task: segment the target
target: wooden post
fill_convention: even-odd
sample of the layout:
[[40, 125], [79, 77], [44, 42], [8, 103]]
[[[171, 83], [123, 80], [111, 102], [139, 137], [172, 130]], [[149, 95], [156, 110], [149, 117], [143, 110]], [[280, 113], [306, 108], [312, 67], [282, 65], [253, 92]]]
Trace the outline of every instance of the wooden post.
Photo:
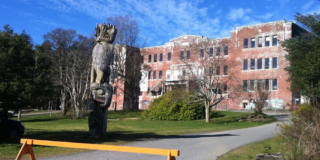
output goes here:
[[32, 145], [33, 141], [32, 139], [31, 145], [28, 145], [27, 142], [28, 140], [26, 139], [18, 154], [16, 158], [16, 160], [20, 160], [22, 156], [22, 155], [27, 154], [31, 155], [30, 156], [30, 159], [32, 160], [36, 160], [33, 150]]

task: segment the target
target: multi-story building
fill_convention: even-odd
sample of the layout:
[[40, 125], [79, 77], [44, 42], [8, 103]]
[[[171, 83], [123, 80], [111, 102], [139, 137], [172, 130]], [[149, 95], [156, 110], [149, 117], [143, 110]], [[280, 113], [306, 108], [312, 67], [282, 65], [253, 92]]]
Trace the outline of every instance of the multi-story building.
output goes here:
[[[254, 92], [256, 87], [263, 85], [263, 88], [271, 92], [266, 106], [276, 108], [284, 108], [301, 102], [299, 94], [293, 94], [290, 90], [290, 84], [287, 80], [289, 76], [285, 69], [290, 63], [284, 58], [287, 53], [281, 45], [281, 41], [294, 37], [306, 31], [292, 22], [287, 22], [284, 20], [257, 24], [253, 25], [241, 26], [231, 31], [231, 37], [220, 38], [211, 40], [202, 36], [194, 35], [185, 35], [171, 40], [163, 45], [143, 48], [139, 49], [144, 60], [144, 64], [149, 65], [151, 69], [147, 71], [142, 71], [142, 80], [140, 86], [139, 109], [147, 109], [153, 99], [160, 96], [169, 90], [176, 89], [188, 89], [188, 79], [180, 78], [187, 74], [186, 63], [191, 64], [195, 67], [194, 71], [201, 74], [201, 66], [200, 62], [204, 53], [201, 47], [198, 51], [191, 49], [192, 43], [208, 40], [213, 42], [209, 50], [209, 57], [216, 56], [220, 56], [227, 61], [233, 64], [238, 64], [233, 68], [229, 67], [229, 71], [233, 70], [233, 76], [237, 77], [237, 81], [242, 85], [242, 92], [238, 97], [226, 98], [217, 105], [215, 109], [221, 109], [225, 107], [229, 109], [240, 109], [252, 107], [253, 103], [251, 103], [247, 95], [249, 92]], [[230, 76], [227, 64], [221, 71], [221, 76]], [[228, 45], [215, 45], [214, 42], [221, 42], [226, 41]], [[221, 94], [230, 92], [227, 88]], [[220, 76], [220, 67], [218, 72]]]

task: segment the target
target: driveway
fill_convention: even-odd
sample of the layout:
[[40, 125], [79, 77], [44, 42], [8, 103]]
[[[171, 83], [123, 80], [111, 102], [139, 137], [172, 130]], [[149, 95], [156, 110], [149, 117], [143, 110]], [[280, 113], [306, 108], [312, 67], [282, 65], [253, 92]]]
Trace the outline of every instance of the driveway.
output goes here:
[[[146, 147], [153, 148], [176, 149], [180, 150], [180, 156], [177, 157], [177, 160], [209, 160], [216, 159], [220, 156], [232, 150], [245, 145], [277, 136], [278, 131], [276, 126], [278, 122], [273, 123], [261, 126], [243, 129], [231, 130], [227, 131], [196, 134], [192, 134], [169, 137], [169, 138], [160, 139], [128, 143], [124, 145], [127, 146]], [[49, 158], [45, 158], [42, 160], [79, 160], [77, 159], [86, 160], [130, 160], [134, 159], [151, 160], [163, 160], [168, 157], [155, 155], [139, 154], [121, 152], [101, 151], [90, 151], [86, 152], [77, 154], [53, 157]], [[274, 114], [273, 116], [277, 117], [281, 121], [286, 121], [290, 118], [288, 114]]]

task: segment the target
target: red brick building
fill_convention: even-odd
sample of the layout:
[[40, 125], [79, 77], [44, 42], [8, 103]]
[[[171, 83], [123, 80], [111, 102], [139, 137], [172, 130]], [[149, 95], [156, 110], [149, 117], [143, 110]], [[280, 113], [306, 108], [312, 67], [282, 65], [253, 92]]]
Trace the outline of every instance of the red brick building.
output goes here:
[[[238, 109], [249, 108], [253, 105], [247, 97], [247, 93], [253, 92], [256, 87], [263, 84], [265, 88], [271, 92], [269, 99], [266, 106], [276, 108], [282, 108], [290, 106], [293, 104], [301, 102], [300, 96], [295, 96], [289, 89], [291, 84], [286, 81], [288, 78], [288, 73], [284, 70], [290, 63], [285, 59], [286, 51], [281, 47], [280, 42], [286, 39], [291, 38], [305, 31], [294, 23], [283, 20], [238, 27], [230, 32], [232, 36], [213, 40], [211, 41], [227, 41], [229, 45], [223, 48], [213, 45], [214, 54], [220, 54], [214, 56], [221, 56], [228, 61], [239, 64], [233, 69], [239, 83], [241, 83], [243, 92], [236, 98], [230, 99], [227, 98], [218, 105], [215, 109], [223, 109], [223, 107], [230, 109]], [[151, 67], [151, 71], [142, 71], [142, 80], [140, 86], [139, 109], [147, 109], [153, 99], [158, 97], [169, 90], [176, 89], [188, 89], [188, 81], [180, 77], [184, 75], [186, 71], [184, 67], [185, 61], [187, 59], [189, 64], [194, 63], [197, 70], [196, 72], [201, 72], [198, 63], [203, 53], [193, 54], [195, 51], [187, 49], [192, 42], [207, 39], [203, 36], [189, 35], [185, 35], [171, 40], [163, 45], [143, 48], [140, 49], [145, 64]], [[224, 91], [229, 92], [229, 90]]]

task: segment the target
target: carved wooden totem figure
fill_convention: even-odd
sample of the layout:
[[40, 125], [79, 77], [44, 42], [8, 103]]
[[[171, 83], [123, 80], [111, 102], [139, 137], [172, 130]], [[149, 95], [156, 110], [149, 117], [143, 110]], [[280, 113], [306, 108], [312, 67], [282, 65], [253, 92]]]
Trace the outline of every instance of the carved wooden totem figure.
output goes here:
[[92, 60], [91, 79], [90, 90], [91, 91], [90, 102], [89, 104], [93, 110], [90, 114], [89, 119], [89, 133], [91, 137], [98, 138], [105, 136], [107, 127], [108, 109], [110, 105], [112, 97], [113, 87], [109, 84], [113, 84], [114, 77], [113, 76], [114, 48], [113, 42], [116, 36], [117, 28], [111, 24], [107, 25], [105, 23], [101, 23], [99, 26], [98, 23], [95, 29], [96, 44], [93, 50], [92, 55], [93, 59]]

